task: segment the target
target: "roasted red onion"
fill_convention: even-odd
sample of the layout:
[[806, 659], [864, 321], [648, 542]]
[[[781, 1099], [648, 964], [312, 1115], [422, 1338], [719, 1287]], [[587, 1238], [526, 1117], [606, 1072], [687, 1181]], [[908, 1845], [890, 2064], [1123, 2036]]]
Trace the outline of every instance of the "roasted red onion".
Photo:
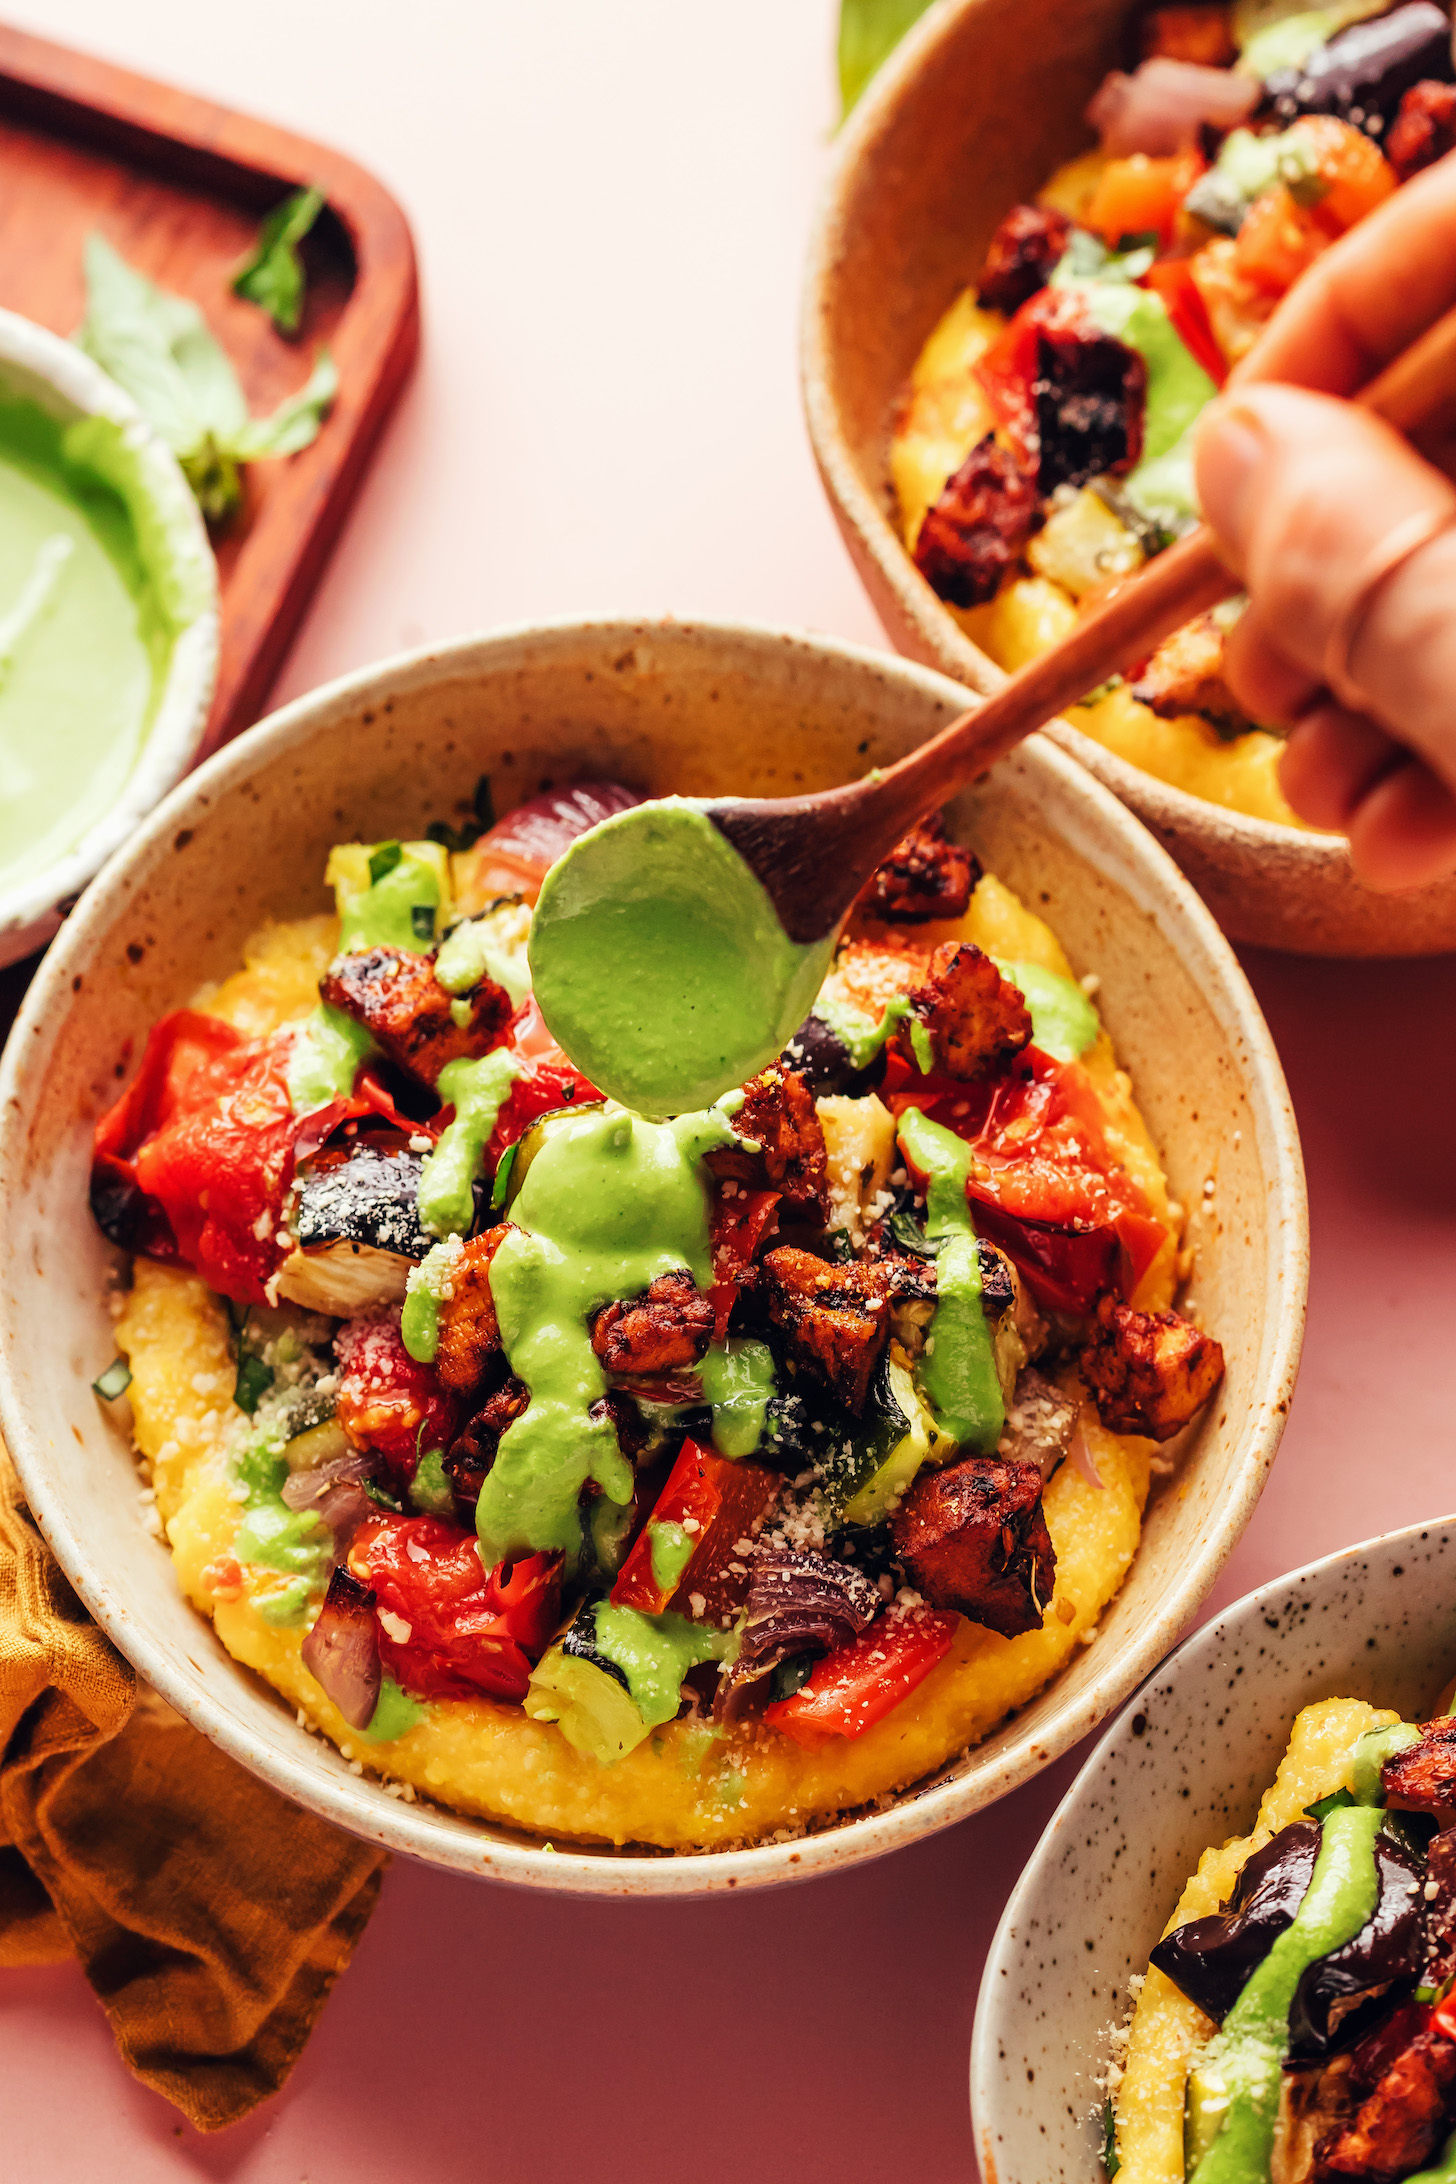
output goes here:
[[533, 900], [547, 871], [577, 838], [602, 821], [643, 801], [637, 793], [613, 782], [582, 781], [558, 790], [547, 791], [514, 808], [479, 840], [471, 854], [481, 884], [503, 893], [524, 893]]
[[297, 1512], [309, 1512], [326, 1525], [334, 1535], [336, 1555], [342, 1556], [359, 1525], [374, 1507], [362, 1484], [377, 1468], [377, 1457], [360, 1451], [335, 1459], [314, 1468], [290, 1474], [281, 1487], [281, 1497], [287, 1507]]
[[766, 1548], [755, 1555], [747, 1603], [747, 1614], [737, 1659], [725, 1675], [719, 1698], [725, 1715], [736, 1712], [746, 1688], [769, 1674], [782, 1661], [800, 1653], [825, 1654], [863, 1634], [883, 1603], [875, 1585], [855, 1567], [805, 1550]]
[[334, 1568], [324, 1606], [302, 1645], [303, 1662], [351, 1728], [364, 1729], [373, 1717], [381, 1691], [382, 1675], [374, 1592], [357, 1581], [342, 1565]]
[[1196, 143], [1203, 123], [1227, 131], [1246, 119], [1262, 96], [1259, 81], [1228, 70], [1160, 57], [1145, 61], [1132, 76], [1113, 70], [1103, 81], [1086, 110], [1086, 119], [1099, 132], [1104, 150], [1117, 158], [1136, 153], [1165, 157]]

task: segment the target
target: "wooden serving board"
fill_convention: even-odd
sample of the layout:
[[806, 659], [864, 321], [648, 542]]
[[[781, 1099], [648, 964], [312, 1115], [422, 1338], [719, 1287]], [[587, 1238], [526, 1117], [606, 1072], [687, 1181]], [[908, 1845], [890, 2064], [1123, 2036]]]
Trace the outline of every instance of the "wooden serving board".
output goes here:
[[[413, 243], [403, 212], [378, 181], [350, 160], [305, 138], [0, 24], [0, 304], [67, 335], [76, 329], [83, 310], [82, 250], [94, 229], [149, 278], [196, 301], [233, 363], [253, 411], [268, 411], [305, 381], [320, 343], [328, 343], [339, 372], [339, 394], [316, 440], [295, 456], [250, 466], [244, 505], [214, 538], [222, 595], [221, 659], [206, 749], [214, 748], [256, 719], [418, 346], [419, 314]], [[254, 242], [261, 218], [289, 193], [311, 183], [323, 191], [328, 205], [301, 249], [308, 275], [307, 301], [297, 340], [280, 338], [264, 312], [230, 292], [231, 273]]]

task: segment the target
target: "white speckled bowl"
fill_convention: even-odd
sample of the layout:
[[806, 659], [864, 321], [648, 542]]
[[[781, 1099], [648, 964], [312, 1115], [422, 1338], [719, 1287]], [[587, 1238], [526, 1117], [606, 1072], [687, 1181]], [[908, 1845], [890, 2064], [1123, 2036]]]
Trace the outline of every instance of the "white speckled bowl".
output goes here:
[[0, 1263], [0, 1420], [35, 1514], [85, 1604], [130, 1659], [186, 1717], [287, 1794], [363, 1835], [453, 1868], [571, 1891], [680, 1894], [797, 1879], [911, 1842], [1004, 1794], [1086, 1733], [1146, 1675], [1193, 1613], [1247, 1522], [1280, 1439], [1302, 1336], [1308, 1254], [1302, 1168], [1282, 1072], [1251, 992], [1213, 921], [1171, 862], [1123, 807], [1060, 751], [1035, 738], [952, 809], [989, 864], [1055, 925], [1078, 971], [1100, 973], [1100, 1002], [1182, 1201], [1195, 1206], [1198, 1304], [1229, 1360], [1225, 1386], [1184, 1440], [1178, 1475], [1153, 1497], [1139, 1557], [1094, 1641], [1042, 1695], [977, 1748], [881, 1810], [800, 1841], [702, 1857], [544, 1847], [531, 1837], [388, 1796], [318, 1740], [225, 1652], [181, 1596], [166, 1551], [143, 1530], [130, 1451], [89, 1390], [114, 1344], [101, 1290], [109, 1253], [85, 1205], [92, 1122], [131, 1068], [151, 1022], [237, 962], [241, 942], [265, 917], [290, 918], [328, 906], [320, 875], [333, 840], [410, 833], [455, 806], [486, 769], [502, 811], [549, 779], [611, 775], [650, 792], [770, 794], [837, 783], [915, 746], [961, 709], [961, 690], [923, 668], [824, 639], [734, 626], [610, 622], [526, 628], [393, 660], [300, 700], [236, 741], [175, 792], [90, 889], [39, 972], [0, 1065], [0, 1191], [7, 1248]]
[[119, 425], [139, 458], [136, 521], [145, 526], [161, 564], [156, 573], [170, 591], [195, 603], [176, 636], [153, 720], [122, 793], [109, 811], [46, 869], [0, 890], [0, 967], [19, 960], [47, 941], [61, 921], [61, 907], [77, 894], [194, 761], [205, 734], [217, 668], [219, 623], [216, 570], [203, 518], [175, 457], [123, 390], [74, 344], [14, 313], [0, 310], [0, 398], [34, 403], [63, 423], [98, 415]]
[[984, 1971], [973, 2036], [971, 2098], [982, 2184], [1103, 2184], [1094, 2076], [1105, 2057], [1107, 2028], [1127, 2015], [1127, 1978], [1141, 1971], [1203, 1849], [1248, 1830], [1301, 1707], [1323, 1697], [1360, 1697], [1420, 1719], [1456, 1669], [1456, 1519], [1418, 1524], [1317, 1561], [1248, 1595], [1186, 1642], [1152, 1677], [1096, 1748], [1049, 1824], [1007, 1905]]

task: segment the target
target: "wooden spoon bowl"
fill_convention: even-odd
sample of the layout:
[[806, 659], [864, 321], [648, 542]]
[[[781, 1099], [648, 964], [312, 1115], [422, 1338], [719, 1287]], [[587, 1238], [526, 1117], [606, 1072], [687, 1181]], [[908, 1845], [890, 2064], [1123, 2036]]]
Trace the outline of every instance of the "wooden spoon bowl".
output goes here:
[[[1128, 0], [938, 0], [877, 79], [844, 131], [812, 241], [806, 277], [802, 365], [807, 417], [819, 467], [847, 545], [890, 638], [899, 650], [987, 696], [1001, 688], [1006, 676], [966, 635], [920, 575], [901, 542], [889, 480], [888, 453], [897, 404], [923, 342], [954, 297], [976, 275], [991, 233], [1010, 204], [1032, 196], [1057, 166], [1090, 143], [1082, 109], [1108, 67], [1127, 63]], [[1131, 807], [1169, 850], [1233, 938], [1319, 955], [1426, 955], [1456, 948], [1456, 876], [1404, 896], [1376, 895], [1358, 883], [1344, 840], [1233, 812], [1160, 781], [1060, 719], [1047, 732]]]

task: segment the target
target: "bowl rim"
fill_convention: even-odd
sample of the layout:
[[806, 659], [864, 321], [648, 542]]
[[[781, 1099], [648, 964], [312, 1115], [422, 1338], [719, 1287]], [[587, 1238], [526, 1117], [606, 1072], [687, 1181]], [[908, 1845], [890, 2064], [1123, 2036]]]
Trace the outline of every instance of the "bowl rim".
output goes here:
[[[1271, 1226], [1281, 1279], [1270, 1283], [1273, 1330], [1268, 1378], [1253, 1407], [1250, 1443], [1240, 1474], [1137, 1638], [1079, 1695], [999, 1760], [994, 1786], [963, 1777], [898, 1792], [892, 1805], [792, 1840], [736, 1849], [674, 1853], [575, 1845], [546, 1852], [538, 1841], [485, 1838], [472, 1850], [463, 1837], [433, 1830], [430, 1805], [359, 1793], [312, 1762], [307, 1745], [296, 1754], [261, 1753], [218, 1701], [174, 1675], [162, 1650], [134, 1626], [78, 1539], [11, 1377], [0, 1320], [0, 1424], [32, 1512], [73, 1588], [117, 1648], [193, 1726], [307, 1809], [391, 1848], [452, 1868], [569, 1893], [683, 1895], [783, 1884], [868, 1860], [939, 1830], [1005, 1795], [1083, 1737], [1156, 1667], [1206, 1594], [1247, 1524], [1277, 1451], [1300, 1358], [1308, 1271], [1308, 1225], [1303, 1164], [1292, 1106], [1273, 1040], [1232, 949], [1196, 892], [1141, 822], [1102, 785], [1045, 738], [1028, 745], [1034, 763], [1071, 792], [1156, 886], [1172, 890], [1216, 981], [1203, 992], [1228, 1033], [1236, 1027], [1247, 1057], [1249, 1123], [1268, 1152]], [[226, 746], [171, 792], [107, 864], [48, 953], [28, 993], [0, 1061], [0, 1203], [23, 1160], [27, 1110], [24, 1077], [52, 1011], [69, 1006], [72, 981], [129, 891], [132, 868], [180, 824], [341, 716], [412, 690], [455, 681], [526, 642], [592, 635], [615, 650], [662, 630], [767, 651], [784, 647], [912, 684], [954, 711], [961, 706], [960, 686], [919, 663], [830, 636], [757, 622], [607, 615], [519, 623], [399, 654], [341, 677], [285, 705]]]
[[[950, 663], [966, 686], [989, 697], [1007, 681], [1007, 674], [963, 632], [920, 573], [860, 470], [840, 422], [834, 395], [828, 297], [851, 224], [847, 215], [860, 161], [891, 124], [906, 86], [935, 70], [941, 55], [988, 0], [935, 0], [873, 77], [841, 129], [815, 210], [803, 275], [799, 333], [801, 396], [817, 467], [832, 505], [933, 661]], [[1160, 826], [1226, 841], [1250, 852], [1270, 852], [1328, 871], [1352, 869], [1345, 837], [1243, 813], [1205, 799], [1134, 765], [1059, 715], [1044, 730], [1139, 812], [1152, 812]]]
[[20, 314], [0, 308], [0, 366], [13, 365], [44, 385], [77, 415], [103, 417], [125, 428], [129, 440], [148, 454], [149, 498], [170, 541], [204, 576], [207, 600], [175, 634], [160, 697], [135, 764], [116, 802], [73, 845], [28, 879], [0, 888], [0, 962], [13, 960], [44, 937], [66, 900], [80, 892], [160, 798], [178, 782], [194, 760], [206, 734], [220, 650], [220, 605], [216, 564], [201, 511], [173, 452], [126, 391], [72, 342]]
[[[985, 2177], [997, 2175], [992, 2146], [999, 2081], [999, 2003], [1013, 1994], [1017, 1936], [1035, 1916], [1037, 1895], [1045, 1873], [1084, 1796], [1133, 1738], [1132, 1723], [1138, 1702], [1145, 1702], [1139, 1711], [1170, 1710], [1177, 1704], [1172, 1687], [1184, 1672], [1218, 1652], [1233, 1632], [1257, 1621], [1269, 1606], [1299, 1587], [1326, 1578], [1352, 1562], [1405, 1552], [1433, 1530], [1453, 1522], [1453, 1517], [1434, 1516], [1358, 1541], [1271, 1578], [1210, 1617], [1152, 1669], [1122, 1705], [1059, 1802], [1027, 1860], [1004, 1909], [986, 1959], [977, 1996], [970, 2053], [969, 2087], [974, 2139]], [[1150, 1700], [1144, 1697], [1154, 1683], [1170, 1686]]]

